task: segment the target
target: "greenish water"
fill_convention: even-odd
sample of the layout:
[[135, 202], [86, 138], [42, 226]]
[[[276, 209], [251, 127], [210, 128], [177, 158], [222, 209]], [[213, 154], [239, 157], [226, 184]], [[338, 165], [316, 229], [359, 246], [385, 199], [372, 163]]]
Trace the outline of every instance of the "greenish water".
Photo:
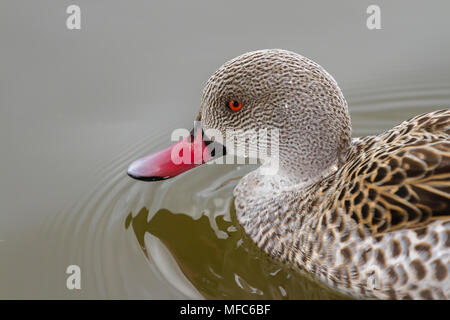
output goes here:
[[204, 297], [211, 299], [349, 299], [345, 296], [326, 287], [304, 274], [272, 259], [259, 249], [245, 234], [235, 218], [235, 211], [231, 212], [232, 222], [225, 221], [223, 216], [217, 216], [216, 221], [218, 228], [227, 235], [223, 238], [218, 238], [216, 234], [211, 228], [208, 217], [204, 216], [196, 220], [184, 214], [175, 214], [163, 209], [158, 211], [149, 222], [147, 208], [142, 208], [136, 216], [129, 214], [125, 222], [125, 228], [131, 226], [142, 249], [146, 254], [145, 234], [149, 233], [159, 238], [169, 250], [177, 262], [183, 273]]

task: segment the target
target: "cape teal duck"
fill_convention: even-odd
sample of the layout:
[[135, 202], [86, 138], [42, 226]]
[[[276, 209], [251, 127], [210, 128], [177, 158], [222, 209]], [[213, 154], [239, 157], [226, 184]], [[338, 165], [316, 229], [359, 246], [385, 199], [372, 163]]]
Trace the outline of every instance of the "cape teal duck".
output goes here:
[[[198, 117], [204, 130], [215, 129], [224, 134], [230, 129], [277, 129], [279, 133], [279, 168], [276, 174], [265, 174], [262, 170], [267, 166], [267, 162], [241, 179], [234, 192], [237, 219], [248, 236], [269, 255], [307, 272], [332, 287], [358, 298], [401, 299], [450, 299], [450, 109], [432, 112], [415, 117], [382, 134], [351, 139], [351, 126], [346, 100], [334, 79], [318, 64], [298, 54], [283, 50], [273, 49], [246, 53], [224, 64], [206, 83]], [[129, 167], [128, 175], [143, 180], [158, 180], [171, 177], [200, 164], [170, 164], [171, 147], [157, 154], [136, 161]], [[202, 147], [210, 150], [210, 144], [203, 142]], [[187, 138], [188, 143], [196, 140]]]

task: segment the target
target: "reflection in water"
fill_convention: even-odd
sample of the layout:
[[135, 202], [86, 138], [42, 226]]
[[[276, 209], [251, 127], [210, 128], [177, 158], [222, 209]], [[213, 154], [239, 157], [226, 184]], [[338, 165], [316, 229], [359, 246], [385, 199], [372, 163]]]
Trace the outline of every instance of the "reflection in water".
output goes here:
[[316, 282], [298, 271], [293, 270], [269, 257], [263, 252], [247, 237], [236, 221], [234, 210], [231, 214], [232, 222], [225, 221], [223, 215], [215, 218], [218, 228], [228, 236], [220, 239], [211, 227], [209, 220], [205, 215], [196, 220], [186, 214], [174, 214], [164, 209], [158, 211], [149, 222], [148, 219], [149, 211], [143, 207], [135, 217], [130, 213], [126, 219], [125, 228], [132, 226], [138, 241], [147, 256], [145, 240], [145, 234], [149, 233], [159, 238], [170, 251], [176, 260], [183, 273], [203, 296], [210, 299], [345, 299], [345, 296]]

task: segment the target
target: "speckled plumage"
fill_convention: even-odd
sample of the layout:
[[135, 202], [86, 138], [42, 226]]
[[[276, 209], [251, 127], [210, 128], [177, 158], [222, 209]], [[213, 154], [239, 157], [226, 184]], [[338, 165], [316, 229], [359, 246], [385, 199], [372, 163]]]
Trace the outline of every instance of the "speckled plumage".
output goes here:
[[[282, 50], [261, 50], [237, 57], [220, 68], [206, 84], [201, 106], [201, 116], [203, 127], [221, 130], [230, 129], [280, 128], [280, 173], [274, 176], [263, 176], [258, 169], [245, 176], [234, 190], [237, 217], [246, 232], [262, 250], [275, 257], [314, 275], [331, 286], [359, 298], [404, 299], [450, 299], [450, 109], [433, 112], [413, 118], [380, 135], [350, 139], [350, 121], [345, 100], [334, 79], [319, 65], [297, 54]], [[244, 105], [241, 112], [231, 113], [223, 106], [229, 99], [242, 101]]]

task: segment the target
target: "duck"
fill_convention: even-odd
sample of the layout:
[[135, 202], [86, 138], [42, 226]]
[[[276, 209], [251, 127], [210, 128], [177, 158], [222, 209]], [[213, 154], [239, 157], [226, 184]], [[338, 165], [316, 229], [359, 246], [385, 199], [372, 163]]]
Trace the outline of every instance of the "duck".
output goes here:
[[[266, 169], [274, 163], [261, 158], [262, 165], [241, 178], [233, 192], [237, 219], [247, 236], [268, 255], [308, 274], [330, 287], [358, 299], [450, 299], [450, 109], [443, 109], [416, 116], [380, 134], [353, 138], [347, 102], [335, 79], [319, 64], [297, 53], [281, 49], [265, 49], [245, 53], [225, 63], [206, 81], [197, 119], [201, 127], [166, 149], [135, 161], [128, 167], [128, 175], [138, 180], [153, 181], [168, 179], [225, 155], [231, 149], [218, 140], [211, 142], [205, 132], [212, 129], [225, 135], [227, 131], [274, 130], [277, 134], [277, 170], [269, 174]], [[174, 163], [173, 156], [182, 146], [198, 143], [205, 156], [201, 160], [188, 163]], [[190, 153], [193, 160], [195, 148], [181, 150]]]

